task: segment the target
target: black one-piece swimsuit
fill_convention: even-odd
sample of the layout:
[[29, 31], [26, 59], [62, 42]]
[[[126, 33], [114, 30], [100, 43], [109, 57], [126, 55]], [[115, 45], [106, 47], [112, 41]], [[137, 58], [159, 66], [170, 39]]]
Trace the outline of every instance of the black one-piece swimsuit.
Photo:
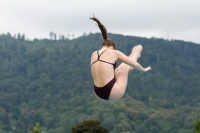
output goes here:
[[[98, 97], [99, 97], [105, 100], [109, 100], [110, 93], [116, 81], [115, 76], [114, 74], [114, 78], [104, 86], [102, 87], [98, 87], [94, 85], [94, 91]], [[104, 62], [109, 64], [113, 65], [113, 69], [115, 70], [116, 66], [116, 61], [114, 64], [101, 60], [100, 61], [100, 56], [107, 50], [104, 50], [99, 56], [99, 51], [97, 51], [98, 58], [97, 59], [97, 60], [92, 63], [91, 66], [98, 61]]]

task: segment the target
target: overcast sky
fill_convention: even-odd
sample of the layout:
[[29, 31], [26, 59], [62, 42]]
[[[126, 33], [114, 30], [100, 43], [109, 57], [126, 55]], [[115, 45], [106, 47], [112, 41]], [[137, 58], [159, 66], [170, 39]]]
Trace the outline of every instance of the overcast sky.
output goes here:
[[85, 32], [89, 35], [89, 32], [95, 33], [100, 31], [95, 22], [89, 19], [93, 14], [104, 24], [108, 32], [112, 33], [145, 37], [154, 37], [159, 38], [189, 41], [200, 44], [200, 0], [0, 0], [0, 34], [9, 32], [13, 35], [18, 33], [25, 34], [25, 37], [30, 39], [39, 38], [49, 38], [49, 34], [51, 31], [59, 35], [64, 35], [66, 36], [74, 34], [76, 38]]

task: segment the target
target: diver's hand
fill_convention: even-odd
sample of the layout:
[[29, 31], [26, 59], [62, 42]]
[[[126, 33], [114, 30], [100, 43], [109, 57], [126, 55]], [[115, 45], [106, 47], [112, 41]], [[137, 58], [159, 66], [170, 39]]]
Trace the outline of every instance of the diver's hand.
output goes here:
[[144, 72], [150, 71], [148, 70], [151, 70], [151, 66], [150, 66], [146, 68], [145, 67]]
[[140, 71], [141, 73], [146, 72], [152, 69], [151, 68], [150, 66], [146, 68], [145, 67], [143, 71]]

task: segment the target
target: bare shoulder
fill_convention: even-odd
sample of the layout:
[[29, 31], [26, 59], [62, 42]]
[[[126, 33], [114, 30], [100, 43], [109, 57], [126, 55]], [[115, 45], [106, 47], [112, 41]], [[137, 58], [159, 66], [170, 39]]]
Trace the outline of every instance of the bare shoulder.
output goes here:
[[121, 52], [118, 50], [109, 50], [110, 52], [111, 59], [112, 57], [114, 60], [118, 60], [122, 53], [123, 52]]
[[94, 51], [91, 56], [92, 57], [97, 51]]
[[121, 54], [122, 54], [122, 52], [118, 50], [113, 50], [113, 53], [117, 56]]

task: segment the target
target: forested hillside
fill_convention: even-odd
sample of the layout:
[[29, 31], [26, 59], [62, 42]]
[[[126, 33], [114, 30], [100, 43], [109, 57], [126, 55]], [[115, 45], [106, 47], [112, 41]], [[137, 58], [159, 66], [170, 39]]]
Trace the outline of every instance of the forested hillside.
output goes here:
[[139, 37], [118, 35], [119, 34], [109, 34], [109, 38], [114, 39], [117, 49], [129, 55], [133, 46], [140, 44], [144, 47], [141, 57], [138, 61], [144, 67], [151, 65], [152, 70], [146, 73], [141, 74], [135, 70], [130, 72], [127, 90], [123, 98], [115, 103], [103, 104], [93, 95], [93, 83], [90, 71], [90, 57], [92, 52], [100, 48], [102, 41], [101, 33], [85, 35], [76, 39], [69, 40], [63, 38], [59, 40], [47, 39], [40, 40], [36, 39], [32, 41], [26, 40], [24, 36], [12, 37], [9, 33], [0, 35], [0, 133], [27, 133], [29, 129], [32, 129], [36, 122], [40, 123], [41, 129], [47, 133], [69, 133], [71, 127], [84, 120], [97, 119], [101, 121], [102, 125], [108, 129], [113, 133], [125, 132], [136, 133], [190, 133], [194, 130], [193, 123], [196, 119], [200, 117], [200, 100], [199, 96], [200, 92], [200, 45], [190, 42], [186, 42], [178, 40], [167, 40], [155, 38], [148, 39]]

